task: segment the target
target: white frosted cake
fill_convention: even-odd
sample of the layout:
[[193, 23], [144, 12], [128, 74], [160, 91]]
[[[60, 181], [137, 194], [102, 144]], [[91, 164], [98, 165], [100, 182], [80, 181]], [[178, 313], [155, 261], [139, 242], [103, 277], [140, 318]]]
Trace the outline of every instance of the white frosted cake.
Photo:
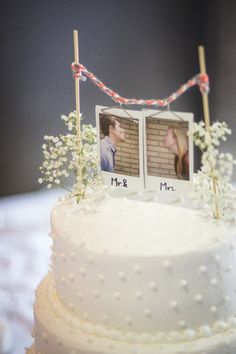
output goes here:
[[27, 353], [47, 354], [236, 354], [236, 233], [234, 228], [219, 221], [204, 218], [201, 211], [147, 201], [114, 196], [104, 192], [95, 194], [77, 204], [72, 200], [58, 202], [52, 210], [51, 224], [52, 250], [52, 269], [38, 287], [34, 306], [35, 324], [34, 332], [35, 340], [34, 345]]

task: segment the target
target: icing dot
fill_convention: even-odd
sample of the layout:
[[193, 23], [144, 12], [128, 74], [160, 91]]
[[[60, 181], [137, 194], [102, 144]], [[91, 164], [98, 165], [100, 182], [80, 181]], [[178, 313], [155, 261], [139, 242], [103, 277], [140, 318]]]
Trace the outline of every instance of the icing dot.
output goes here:
[[227, 325], [224, 321], [216, 321], [213, 326], [214, 331], [216, 332], [220, 332], [226, 330], [228, 326]]
[[195, 338], [196, 334], [196, 333], [195, 331], [191, 329], [188, 329], [184, 331], [185, 336], [187, 340], [193, 340]]
[[163, 264], [166, 269], [170, 269], [171, 265], [170, 261], [169, 260], [165, 260], [163, 263]]
[[157, 286], [156, 282], [151, 282], [149, 285], [149, 286], [155, 293], [157, 290]]
[[110, 331], [111, 338], [117, 340], [121, 337], [121, 336], [118, 330], [112, 329]]
[[75, 253], [72, 251], [70, 254], [71, 260], [74, 261], [75, 259]]
[[44, 331], [42, 334], [44, 342], [47, 343], [47, 335]]
[[92, 264], [93, 264], [93, 258], [90, 254], [88, 257], [89, 258], [87, 258], [89, 263]]
[[212, 306], [211, 305], [210, 310], [212, 313], [216, 313], [217, 309], [215, 306]]
[[86, 269], [82, 267], [80, 270], [80, 272], [82, 276], [86, 276]]
[[229, 318], [229, 322], [228, 320], [230, 326], [234, 328], [236, 327], [236, 317], [233, 316]]
[[81, 299], [82, 301], [82, 292], [79, 291], [78, 290], [77, 295], [80, 301]]
[[[70, 328], [69, 331], [70, 334], [75, 335], [76, 333], [75, 329], [74, 328]], [[70, 320], [69, 323], [70, 325], [71, 323], [72, 327], [75, 322], [72, 320]]]
[[108, 322], [108, 318], [105, 314], [102, 318], [103, 323], [106, 324]]
[[137, 291], [135, 294], [136, 298], [139, 300], [143, 299], [142, 298], [142, 292], [141, 291]]
[[116, 301], [119, 301], [120, 299], [120, 293], [119, 292], [115, 292], [114, 295]]
[[150, 309], [145, 309], [144, 312], [145, 316], [149, 318], [151, 317], [151, 313]]
[[180, 281], [180, 285], [185, 289], [187, 289], [188, 285], [188, 282], [184, 279]]
[[[91, 333], [91, 331], [95, 331], [96, 332], [97, 330], [97, 325], [94, 330], [94, 328], [89, 322], [88, 323], [86, 318], [86, 323], [85, 321], [82, 325], [82, 329], [87, 333]], [[87, 317], [88, 319], [88, 316]]]
[[73, 282], [74, 282], [75, 277], [74, 277], [73, 273], [70, 273], [69, 276], [70, 281]]
[[165, 333], [163, 332], [158, 332], [157, 335], [157, 339], [161, 342], [165, 340]]
[[177, 309], [178, 308], [178, 304], [177, 301], [173, 300], [173, 302], [172, 300], [170, 304], [173, 309]]
[[179, 341], [180, 337], [180, 334], [178, 332], [172, 331], [171, 333], [170, 331], [169, 337], [169, 341], [171, 342], [175, 342]]
[[130, 326], [132, 325], [132, 318], [128, 316], [125, 318], [125, 320], [126, 324]]
[[127, 332], [126, 334], [126, 338], [127, 340], [133, 342], [131, 343], [136, 343], [137, 341], [137, 335], [135, 333], [131, 332]]
[[202, 273], [206, 273], [207, 268], [205, 267], [207, 266], [203, 265], [199, 267], [199, 271]]
[[201, 303], [203, 299], [203, 298], [202, 294], [196, 294], [194, 298], [197, 303]]
[[69, 303], [69, 307], [72, 312], [74, 311], [74, 304], [73, 303]]
[[201, 326], [200, 329], [200, 334], [205, 337], [208, 337], [212, 335], [212, 331], [210, 327], [206, 325], [205, 326]]
[[118, 274], [118, 276], [121, 281], [125, 281], [126, 280], [125, 273], [122, 271], [121, 270]]
[[146, 344], [150, 344], [152, 339], [152, 336], [151, 335], [147, 333], [142, 333], [140, 337], [141, 337], [141, 341]]
[[94, 292], [93, 293], [96, 298], [100, 297], [99, 296], [99, 291], [98, 290], [94, 290]]
[[31, 336], [34, 338], [35, 337], [37, 332], [35, 327], [34, 326], [31, 332]]
[[134, 268], [135, 273], [137, 274], [141, 274], [142, 273], [142, 269], [140, 265], [135, 265]]
[[185, 321], [184, 320], [180, 320], [182, 321], [179, 321], [179, 326], [181, 329], [185, 329], [187, 325]]
[[215, 287], [216, 286], [218, 282], [217, 283], [217, 279], [213, 278], [210, 280], [210, 284]]
[[66, 257], [64, 253], [62, 253], [61, 256], [62, 261], [65, 263], [66, 261]]
[[104, 282], [105, 279], [103, 274], [99, 274], [98, 278], [101, 283], [105, 283]]
[[88, 320], [88, 315], [85, 311], [83, 314], [83, 316], [84, 320]]

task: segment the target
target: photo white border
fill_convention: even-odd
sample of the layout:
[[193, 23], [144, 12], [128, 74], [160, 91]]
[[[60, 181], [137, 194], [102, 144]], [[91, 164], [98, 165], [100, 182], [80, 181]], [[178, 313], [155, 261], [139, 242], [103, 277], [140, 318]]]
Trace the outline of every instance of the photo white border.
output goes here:
[[145, 188], [151, 190], [155, 190], [158, 195], [169, 200], [171, 199], [171, 195], [174, 198], [188, 195], [192, 189], [194, 169], [194, 158], [193, 139], [190, 135], [188, 138], [189, 152], [189, 180], [180, 180], [173, 178], [169, 178], [154, 176], [149, 176], [147, 173], [147, 157], [146, 134], [146, 119], [151, 118], [161, 120], [176, 121], [180, 121], [179, 117], [188, 123], [188, 130], [192, 130], [194, 119], [193, 113], [187, 112], [168, 111], [164, 111], [148, 109], [143, 109], [143, 121], [144, 143], [144, 170]]
[[[115, 108], [97, 105], [95, 110], [96, 112], [96, 119], [97, 141], [98, 156], [99, 162], [99, 167], [101, 166], [100, 155], [100, 125], [99, 114], [109, 114], [114, 115], [121, 118], [130, 119], [137, 119], [139, 126], [139, 177], [126, 175], [103, 171], [100, 169], [103, 182], [111, 187], [112, 178], [114, 179], [118, 178], [116, 180], [122, 184], [116, 188], [122, 188], [122, 192], [123, 191], [127, 190], [127, 192], [141, 191], [144, 189], [144, 166], [143, 159], [144, 161], [143, 150], [143, 111], [130, 110], [119, 108]], [[127, 187], [124, 186], [124, 181], [127, 181]], [[132, 118], [128, 115], [129, 113], [132, 117]], [[104, 109], [107, 112], [103, 112]]]

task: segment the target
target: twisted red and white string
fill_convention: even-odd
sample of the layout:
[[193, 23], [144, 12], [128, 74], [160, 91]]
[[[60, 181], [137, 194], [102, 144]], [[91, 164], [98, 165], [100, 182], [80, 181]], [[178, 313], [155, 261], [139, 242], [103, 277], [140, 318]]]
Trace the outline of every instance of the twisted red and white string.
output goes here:
[[165, 107], [174, 101], [192, 87], [197, 85], [202, 93], [209, 93], [209, 79], [207, 74], [198, 74], [186, 82], [186, 83], [179, 87], [179, 89], [166, 98], [162, 99], [142, 99], [128, 98], [122, 97], [117, 93], [113, 90], [108, 87], [84, 66], [85, 65], [80, 64], [72, 63], [71, 67], [75, 78], [83, 78], [82, 73], [86, 76], [93, 81], [94, 84], [98, 87], [106, 94], [112, 98], [116, 103], [128, 105], [141, 105], [154, 106]]

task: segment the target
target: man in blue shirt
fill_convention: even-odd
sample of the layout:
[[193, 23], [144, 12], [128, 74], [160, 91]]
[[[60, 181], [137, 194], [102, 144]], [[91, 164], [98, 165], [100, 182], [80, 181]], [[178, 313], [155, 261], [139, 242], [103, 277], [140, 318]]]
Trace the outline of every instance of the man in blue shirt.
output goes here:
[[119, 119], [117, 117], [110, 115], [105, 115], [100, 118], [100, 127], [102, 134], [103, 132], [104, 138], [100, 142], [100, 149], [101, 167], [101, 171], [114, 172], [115, 160], [116, 146], [120, 143], [125, 141], [125, 136], [123, 128], [121, 128]]

